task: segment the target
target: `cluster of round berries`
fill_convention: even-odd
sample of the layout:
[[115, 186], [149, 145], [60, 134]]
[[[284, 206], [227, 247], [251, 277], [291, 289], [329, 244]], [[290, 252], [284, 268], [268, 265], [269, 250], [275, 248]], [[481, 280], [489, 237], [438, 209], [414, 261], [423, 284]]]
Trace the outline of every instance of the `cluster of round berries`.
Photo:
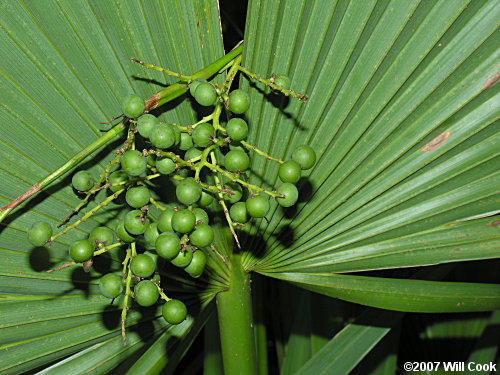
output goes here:
[[[310, 146], [301, 146], [294, 151], [290, 160], [284, 161], [272, 157], [246, 142], [249, 126], [243, 117], [235, 117], [242, 115], [249, 109], [249, 96], [245, 91], [238, 89], [230, 91], [232, 79], [227, 79], [224, 85], [215, 85], [203, 79], [189, 81], [189, 92], [201, 106], [215, 106], [211, 115], [194, 124], [186, 126], [164, 123], [151, 114], [145, 113], [146, 102], [136, 95], [128, 95], [122, 103], [124, 123], [129, 125], [128, 137], [115, 159], [96, 182], [88, 171], [79, 171], [73, 175], [72, 184], [76, 191], [86, 193], [85, 203], [92, 194], [105, 188], [109, 191], [108, 198], [92, 210], [92, 215], [125, 192], [125, 200], [128, 206], [113, 230], [104, 226], [94, 229], [87, 239], [78, 240], [70, 246], [69, 254], [75, 263], [92, 263], [92, 258], [113, 248], [128, 245], [122, 274], [110, 273], [100, 277], [100, 290], [106, 298], [115, 298], [124, 293], [125, 307], [129, 296], [142, 306], [153, 306], [160, 298], [165, 300], [162, 311], [167, 323], [178, 324], [186, 318], [187, 310], [183, 302], [167, 297], [163, 291], [158, 270], [159, 259], [167, 260], [195, 278], [202, 276], [207, 262], [207, 251], [213, 250], [214, 232], [209, 223], [209, 216], [206, 210], [216, 200], [222, 207], [234, 235], [233, 223], [245, 224], [250, 217], [263, 218], [269, 210], [269, 197], [274, 197], [280, 206], [289, 207], [296, 203], [299, 194], [295, 185], [301, 176], [302, 170], [311, 168], [316, 160], [315, 152]], [[280, 163], [279, 176], [282, 183], [274, 192], [248, 183], [246, 174], [250, 165], [249, 150]], [[34, 224], [29, 232], [29, 239], [34, 246], [41, 246], [73, 228], [91, 215], [86, 216], [54, 236], [49, 224], [42, 222]], [[175, 185], [176, 206], [172, 208], [157, 201], [152, 180], [166, 175]], [[290, 79], [282, 74], [271, 78], [268, 83], [274, 90], [288, 89]], [[155, 217], [151, 212], [150, 205], [160, 209], [161, 213]], [[141, 151], [137, 150], [138, 144], [146, 147]], [[223, 108], [227, 116], [221, 118]], [[118, 164], [120, 168], [112, 170]]]

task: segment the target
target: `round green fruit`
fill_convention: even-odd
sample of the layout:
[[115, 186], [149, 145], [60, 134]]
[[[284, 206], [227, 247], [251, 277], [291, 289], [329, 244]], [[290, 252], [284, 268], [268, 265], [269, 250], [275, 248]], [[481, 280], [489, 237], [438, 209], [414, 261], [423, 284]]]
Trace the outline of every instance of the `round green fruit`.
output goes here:
[[249, 98], [248, 93], [242, 90], [238, 89], [232, 91], [229, 95], [229, 110], [236, 114], [241, 114], [247, 111], [249, 107]]
[[176, 188], [176, 196], [178, 201], [186, 205], [190, 205], [198, 201], [201, 197], [202, 189], [200, 185], [192, 178], [186, 178], [179, 183]]
[[197, 148], [193, 147], [189, 149], [185, 152], [184, 159], [187, 161], [189, 161], [196, 158], [202, 154], [202, 151]]
[[180, 210], [174, 213], [172, 217], [171, 222], [173, 228], [176, 232], [183, 233], [189, 233], [194, 229], [196, 221], [196, 217], [194, 213], [186, 209]]
[[144, 234], [145, 245], [147, 249], [155, 249], [155, 244], [157, 239], [160, 234], [157, 227], [157, 223], [150, 223], [147, 228]]
[[125, 228], [123, 220], [120, 220], [117, 225], [116, 230], [116, 232], [118, 236], [123, 242], [130, 243], [134, 242], [137, 239], [129, 233]]
[[233, 150], [235, 151], [229, 151], [225, 156], [224, 162], [225, 164], [225, 168], [230, 171], [233, 172], [239, 171], [242, 172], [249, 168], [250, 161], [248, 156], [245, 152], [241, 151]]
[[215, 135], [215, 130], [212, 125], [207, 123], [203, 123], [196, 126], [192, 133], [192, 138], [196, 146], [204, 148], [211, 144]]
[[200, 82], [196, 88], [194, 92], [194, 98], [200, 105], [205, 106], [210, 106], [214, 105], [217, 98], [216, 88], [211, 84], [207, 82]]
[[198, 204], [203, 207], [207, 207], [212, 203], [214, 199], [213, 195], [210, 194], [204, 191], [203, 190], [199, 201]]
[[182, 268], [183, 268], [187, 267], [190, 263], [192, 259], [192, 252], [188, 250], [183, 250], [185, 251], [180, 251], [178, 255], [173, 259], [171, 259], [171, 263], [176, 266]]
[[242, 187], [238, 183], [230, 182], [225, 184], [225, 188], [229, 191], [225, 194], [224, 195], [224, 199], [228, 201], [232, 204], [236, 203], [236, 202], [240, 201], [243, 196], [243, 191]]
[[145, 254], [139, 254], [132, 259], [130, 264], [132, 272], [137, 276], [142, 278], [146, 278], [150, 276], [154, 273], [156, 267], [155, 263], [151, 257]]
[[154, 128], [160, 124], [160, 122], [158, 118], [150, 114], [146, 114], [141, 116], [140, 116], [138, 120], [137, 121], [137, 129], [139, 133], [139, 134], [145, 138], [149, 138], [151, 133]]
[[166, 175], [173, 173], [176, 167], [176, 165], [171, 159], [167, 158], [162, 158], [164, 159], [157, 159], [155, 165], [159, 173]]
[[43, 222], [38, 222], [33, 224], [28, 232], [28, 238], [31, 244], [35, 246], [43, 246], [49, 240], [52, 235], [52, 228], [49, 223]]
[[172, 228], [172, 224], [171, 222], [173, 214], [174, 216], [175, 211], [171, 209], [167, 209], [163, 211], [162, 211], [157, 220], [158, 230], [161, 232], [172, 232], [175, 230]]
[[246, 223], [248, 220], [247, 211], [245, 202], [238, 202], [234, 204], [233, 204], [230, 209], [230, 216], [233, 221], [240, 223]]
[[269, 201], [266, 197], [262, 196], [257, 196], [249, 198], [246, 202], [246, 206], [247, 212], [251, 217], [259, 218], [264, 217], [267, 213], [269, 209]]
[[176, 135], [172, 125], [160, 124], [152, 130], [149, 138], [154, 147], [161, 149], [166, 149], [172, 147], [175, 143], [176, 139]]
[[180, 137], [179, 149], [185, 151], [193, 147], [194, 147], [193, 139], [192, 136], [187, 133], [181, 133]]
[[[118, 170], [111, 173], [108, 178], [108, 183], [111, 184], [116, 184], [125, 182], [129, 179], [129, 175], [122, 170]], [[125, 185], [118, 185], [116, 186], [110, 186], [110, 189], [112, 192], [116, 192], [123, 189]]]
[[190, 94], [194, 97], [194, 94], [200, 83], [204, 82], [208, 82], [207, 81], [206, 79], [197, 79], [190, 83], [189, 90], [190, 90]]
[[95, 228], [90, 232], [89, 237], [89, 241], [91, 242], [94, 247], [98, 247], [100, 245], [108, 246], [112, 244], [114, 240], [114, 234], [112, 230], [106, 227], [102, 226], [100, 227]]
[[286, 197], [277, 197], [276, 199], [279, 205], [283, 207], [288, 207], [292, 206], [297, 202], [298, 198], [298, 191], [297, 187], [293, 184], [289, 183], [283, 183], [277, 190], [278, 193], [283, 195]]
[[147, 158], [142, 155], [139, 151], [135, 150], [128, 150], [122, 155], [121, 160], [121, 164], [122, 168], [128, 175], [133, 176], [138, 176], [146, 172], [147, 168]]
[[145, 102], [138, 96], [133, 94], [124, 98], [122, 105], [122, 110], [125, 115], [130, 118], [136, 118], [142, 115], [145, 109]]
[[279, 86], [284, 89], [288, 90], [290, 87], [290, 78], [287, 76], [282, 74], [278, 74], [275, 76], [274, 83], [275, 85]]
[[203, 272], [205, 268], [207, 262], [207, 258], [204, 252], [200, 250], [194, 250], [192, 258], [190, 264], [184, 269], [189, 275], [195, 278], [198, 278]]
[[301, 166], [295, 160], [290, 160], [280, 165], [279, 170], [279, 177], [282, 182], [295, 184], [300, 178], [301, 176]]
[[129, 189], [126, 193], [126, 201], [131, 207], [136, 208], [140, 208], [148, 204], [150, 199], [150, 193], [148, 188], [144, 186], [138, 186]]
[[186, 319], [187, 313], [187, 309], [185, 305], [182, 301], [171, 299], [164, 304], [162, 308], [162, 314], [165, 320], [172, 325], [176, 325], [180, 323]]
[[160, 234], [156, 240], [155, 246], [157, 254], [161, 257], [170, 260], [175, 258], [179, 254], [180, 248], [180, 239], [175, 233], [171, 232], [166, 232], [161, 234]]
[[193, 232], [190, 233], [189, 237], [191, 244], [192, 244], [200, 248], [208, 246], [213, 242], [214, 238], [214, 234], [213, 230], [209, 225], [205, 224], [199, 224]]
[[294, 151], [292, 155], [292, 159], [298, 163], [303, 170], [310, 169], [316, 162], [316, 155], [315, 151], [309, 145], [304, 145], [299, 147]]
[[208, 224], [209, 222], [209, 217], [206, 211], [198, 207], [193, 209], [193, 213], [195, 214], [196, 222], [197, 225], [202, 224]]
[[230, 119], [226, 126], [227, 133], [231, 140], [236, 141], [240, 141], [246, 139], [246, 138], [248, 134], [248, 126], [245, 120], [244, 120], [240, 118], [234, 118]]
[[93, 178], [92, 177], [89, 172], [83, 170], [74, 174], [72, 178], [72, 185], [75, 190], [82, 191], [88, 191], [94, 184]]
[[100, 278], [99, 283], [99, 287], [102, 295], [108, 298], [114, 299], [119, 296], [122, 292], [123, 287], [121, 279], [118, 275], [112, 273], [108, 273]]
[[157, 301], [159, 297], [159, 292], [157, 286], [152, 282], [148, 280], [142, 280], [135, 286], [134, 291], [134, 297], [136, 301], [140, 306], [147, 307], [154, 305]]
[[149, 224], [149, 219], [145, 218], [144, 213], [139, 210], [132, 210], [127, 213], [124, 219], [124, 226], [128, 233], [135, 235], [143, 234], [147, 228]]
[[94, 248], [90, 241], [86, 239], [75, 241], [70, 247], [69, 253], [71, 258], [76, 262], [84, 262], [88, 260], [93, 257]]

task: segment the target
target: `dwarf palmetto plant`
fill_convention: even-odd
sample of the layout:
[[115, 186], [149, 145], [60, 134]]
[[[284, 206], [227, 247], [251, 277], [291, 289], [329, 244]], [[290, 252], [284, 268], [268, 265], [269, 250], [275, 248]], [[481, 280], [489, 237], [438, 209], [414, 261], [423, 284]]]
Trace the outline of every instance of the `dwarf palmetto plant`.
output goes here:
[[17, 1], [0, 2], [1, 106], [0, 169], [0, 370], [7, 374], [153, 373], [206, 374], [388, 374], [405, 372], [404, 361], [451, 359], [426, 339], [463, 340], [459, 360], [493, 364], [498, 357], [499, 259], [499, 101], [498, 2], [483, 0], [431, 1], [249, 0], [242, 44], [224, 52], [220, 14], [231, 17], [217, 1]]

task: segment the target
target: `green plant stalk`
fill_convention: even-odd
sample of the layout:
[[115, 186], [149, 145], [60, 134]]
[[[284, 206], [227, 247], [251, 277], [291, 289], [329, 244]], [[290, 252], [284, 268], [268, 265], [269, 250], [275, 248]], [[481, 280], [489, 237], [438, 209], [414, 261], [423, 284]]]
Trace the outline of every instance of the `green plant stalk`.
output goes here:
[[218, 293], [216, 299], [217, 303], [224, 371], [225, 375], [258, 375], [257, 361], [254, 332], [253, 327], [251, 293], [250, 282], [250, 275], [243, 270], [241, 264], [241, 254], [233, 254], [231, 257], [231, 279], [228, 290]]
[[[0, 223], [5, 219], [14, 208], [42, 190], [62, 175], [78, 165], [81, 161], [94, 152], [111, 141], [116, 136], [126, 129], [122, 121], [121, 123], [115, 126], [99, 138], [83, 149], [61, 166], [52, 172], [47, 176], [31, 187], [24, 193], [2, 208], [0, 208]], [[146, 111], [149, 111], [179, 97], [187, 91], [189, 85], [182, 83], [175, 83], [160, 91], [146, 100]], [[243, 43], [230, 52], [198, 72], [192, 75], [192, 79], [203, 78], [207, 79], [215, 74], [243, 51]]]

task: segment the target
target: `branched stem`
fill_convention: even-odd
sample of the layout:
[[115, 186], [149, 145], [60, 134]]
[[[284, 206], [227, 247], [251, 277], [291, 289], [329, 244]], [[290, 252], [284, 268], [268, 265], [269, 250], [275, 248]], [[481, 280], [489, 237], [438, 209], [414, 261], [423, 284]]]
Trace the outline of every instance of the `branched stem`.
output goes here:
[[251, 145], [245, 141], [240, 141], [241, 145], [250, 150], [256, 153], [261, 156], [265, 157], [268, 161], [269, 160], [282, 164], [285, 162], [281, 159], [272, 157], [272, 156], [256, 148], [258, 147]]
[[149, 69], [155, 70], [163, 73], [176, 78], [180, 80], [178, 81], [185, 82], [189, 82], [192, 80], [192, 76], [185, 75], [178, 73], [174, 72], [170, 70], [159, 67], [154, 64], [149, 64], [137, 59], [132, 57], [133, 58], [130, 58], [132, 62], [138, 63]]

